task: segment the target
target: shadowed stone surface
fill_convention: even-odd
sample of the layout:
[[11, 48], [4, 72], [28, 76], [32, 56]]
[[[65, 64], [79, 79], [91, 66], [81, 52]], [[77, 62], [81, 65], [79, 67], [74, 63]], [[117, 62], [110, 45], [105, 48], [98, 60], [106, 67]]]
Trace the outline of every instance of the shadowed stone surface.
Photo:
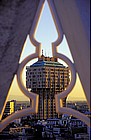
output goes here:
[[3, 107], [5, 103], [6, 98], [11, 84], [18, 67], [18, 64], [22, 50], [25, 41], [27, 36], [29, 33], [35, 14], [38, 6], [39, 0], [0, 0], [0, 119], [1, 119], [3, 111]]

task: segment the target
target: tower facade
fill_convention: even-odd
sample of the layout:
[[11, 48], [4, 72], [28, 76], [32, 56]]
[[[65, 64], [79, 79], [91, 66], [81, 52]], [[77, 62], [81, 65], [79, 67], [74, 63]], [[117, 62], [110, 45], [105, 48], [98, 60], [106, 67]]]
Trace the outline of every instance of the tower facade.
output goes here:
[[[56, 58], [50, 57], [46, 57], [42, 54], [41, 58], [38, 59], [38, 61], [31, 65], [26, 67], [26, 87], [33, 92], [38, 94], [39, 96], [39, 105], [38, 112], [35, 116], [36, 119], [59, 118], [59, 114], [56, 113], [55, 106], [55, 94], [58, 94], [64, 90], [68, 85], [70, 80], [69, 77], [69, 68], [58, 62]], [[66, 96], [64, 100], [63, 98], [63, 106], [66, 106]]]

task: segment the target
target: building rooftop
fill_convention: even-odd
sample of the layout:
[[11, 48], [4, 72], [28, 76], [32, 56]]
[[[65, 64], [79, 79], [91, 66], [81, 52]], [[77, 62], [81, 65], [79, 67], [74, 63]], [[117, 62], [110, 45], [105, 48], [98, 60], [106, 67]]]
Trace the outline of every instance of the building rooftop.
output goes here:
[[56, 67], [65, 68], [65, 66], [57, 61], [57, 58], [51, 57], [46, 57], [43, 55], [43, 51], [41, 57], [42, 58], [37, 59], [39, 60], [30, 66], [31, 67], [40, 67], [45, 66], [52, 67]]
[[38, 60], [38, 61], [31, 65], [30, 67], [39, 67], [43, 66], [54, 67], [58, 67], [62, 68], [66, 67], [62, 64], [58, 62], [50, 61]]

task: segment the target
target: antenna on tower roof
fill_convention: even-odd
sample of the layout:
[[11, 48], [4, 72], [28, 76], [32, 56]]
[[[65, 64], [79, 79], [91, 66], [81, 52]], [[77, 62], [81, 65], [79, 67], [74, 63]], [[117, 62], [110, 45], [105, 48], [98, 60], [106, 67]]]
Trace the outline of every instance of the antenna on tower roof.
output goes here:
[[47, 57], [46, 50], [45, 48], [45, 57]]
[[42, 56], [43, 54], [43, 48], [42, 50]]
[[49, 49], [48, 51], [48, 58], [49, 56]]

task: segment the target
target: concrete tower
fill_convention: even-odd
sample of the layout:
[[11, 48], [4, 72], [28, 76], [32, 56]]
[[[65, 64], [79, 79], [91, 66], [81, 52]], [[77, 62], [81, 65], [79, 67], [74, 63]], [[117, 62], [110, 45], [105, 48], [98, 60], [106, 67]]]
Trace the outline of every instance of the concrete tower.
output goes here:
[[[38, 59], [38, 61], [31, 65], [26, 67], [26, 87], [33, 92], [38, 94], [39, 96], [39, 105], [38, 112], [35, 116], [36, 119], [59, 118], [59, 114], [56, 113], [55, 106], [55, 100], [54, 98], [55, 94], [58, 94], [64, 90], [68, 85], [70, 80], [69, 79], [69, 68], [58, 62], [56, 58], [50, 57], [46, 57], [42, 54], [41, 58]], [[63, 101], [63, 106], [66, 106], [66, 97]]]

